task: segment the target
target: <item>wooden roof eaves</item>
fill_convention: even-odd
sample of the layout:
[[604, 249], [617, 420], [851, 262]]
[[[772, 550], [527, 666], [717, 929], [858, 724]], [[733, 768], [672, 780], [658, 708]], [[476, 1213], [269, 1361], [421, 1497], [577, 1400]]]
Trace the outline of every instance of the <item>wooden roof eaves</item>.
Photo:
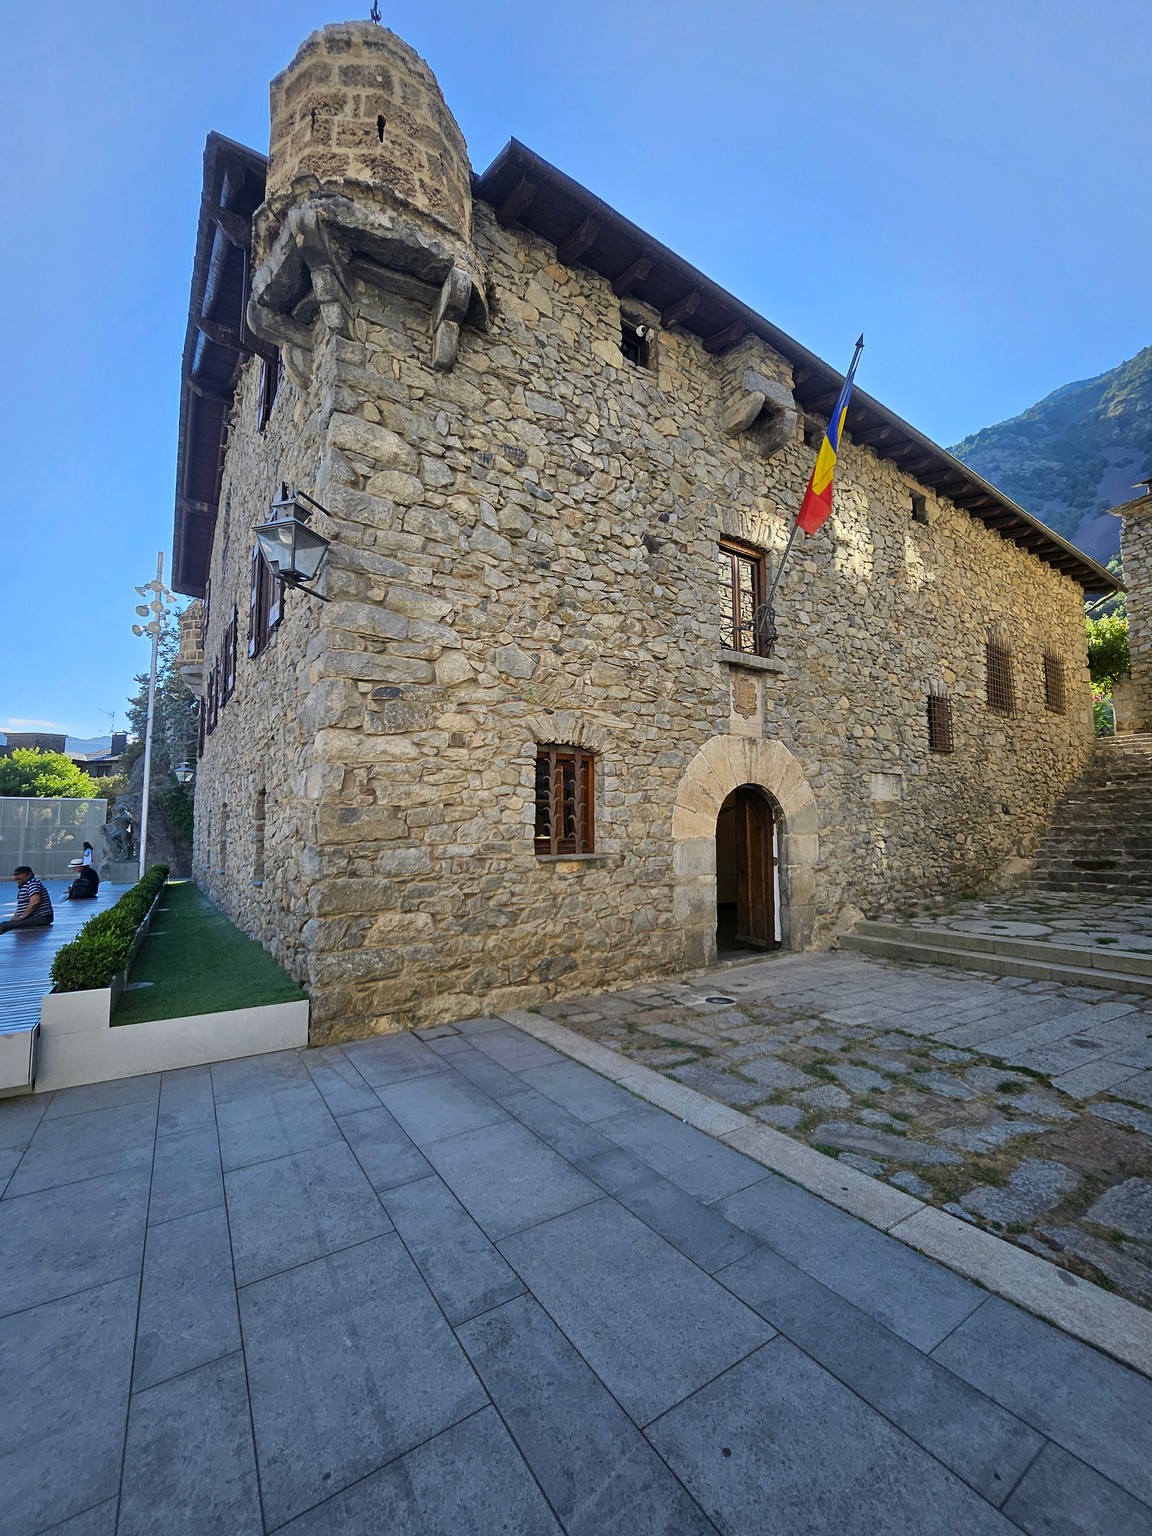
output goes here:
[[[646, 256], [653, 267], [631, 287], [631, 297], [644, 302], [656, 274], [675, 274], [679, 290], [686, 295], [695, 291], [725, 313], [727, 326], [741, 323], [792, 364], [798, 405], [813, 410], [812, 401], [834, 400], [844, 377], [827, 363], [582, 186], [517, 140], [512, 138], [487, 169], [473, 178], [473, 196], [497, 207], [525, 175], [535, 183], [535, 194], [515, 220], [531, 231], [550, 192], [572, 202], [585, 220], [592, 219], [631, 249], [630, 263]], [[854, 427], [871, 435], [885, 428], [890, 435], [866, 445], [878, 456], [896, 461], [910, 450], [917, 450], [915, 471], [902, 470], [933, 490], [947, 482], [984, 498], [988, 518], [982, 517], [980, 507], [965, 508], [969, 515], [1068, 575], [1090, 593], [1117, 593], [1124, 587], [1116, 577], [878, 401], [856, 387], [846, 428], [851, 441]], [[613, 283], [622, 273], [602, 271], [596, 262], [595, 240], [580, 253], [579, 260]], [[719, 328], [702, 328], [695, 310], [683, 318], [681, 327], [703, 338]]]
[[225, 177], [230, 164], [264, 177], [267, 169], [267, 157], [225, 136], [210, 131], [205, 144], [203, 186], [195, 243], [188, 318], [182, 355], [171, 580], [175, 590], [189, 596], [203, 597], [206, 574], [197, 568], [203, 564], [203, 553], [193, 546], [203, 537], [202, 514], [193, 519], [189, 517], [188, 481], [198, 447], [195, 422], [198, 387], [193, 378], [193, 368], [200, 335], [200, 322], [216, 229], [214, 210], [220, 206]]

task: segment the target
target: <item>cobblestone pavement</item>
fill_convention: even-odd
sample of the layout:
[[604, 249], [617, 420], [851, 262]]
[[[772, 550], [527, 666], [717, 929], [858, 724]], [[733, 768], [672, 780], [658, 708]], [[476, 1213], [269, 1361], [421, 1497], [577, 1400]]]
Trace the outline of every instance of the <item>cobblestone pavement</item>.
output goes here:
[[940, 907], [885, 914], [881, 921], [904, 921], [924, 929], [944, 928], [950, 931], [988, 937], [1015, 938], [1100, 950], [1111, 948], [1152, 954], [1152, 902], [1145, 899], [1093, 894], [1088, 889], [1085, 894], [1038, 891], [1022, 892], [991, 900], [950, 903]]
[[[5, 1536], [141, 1536], [145, 1533], [454, 1536], [749, 1536], [1008, 1536], [1011, 1532], [1148, 1536], [1152, 1529], [1152, 1383], [495, 1019], [313, 1051], [288, 1052], [0, 1103], [0, 1532]], [[655, 994], [646, 1013], [671, 1011]]]
[[819, 1149], [1144, 1305], [1152, 1306], [1152, 1000], [1095, 989], [927, 966], [910, 967], [846, 953], [775, 957], [725, 967], [698, 981], [649, 986], [546, 1005], [537, 1011], [639, 1062], [806, 1141]]

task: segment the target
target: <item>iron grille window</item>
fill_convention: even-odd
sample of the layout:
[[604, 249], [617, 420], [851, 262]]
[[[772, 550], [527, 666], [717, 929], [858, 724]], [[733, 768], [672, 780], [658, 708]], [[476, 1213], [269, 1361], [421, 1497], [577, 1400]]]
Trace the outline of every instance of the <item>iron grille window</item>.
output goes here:
[[1044, 682], [1045, 704], [1047, 710], [1062, 715], [1066, 713], [1066, 686], [1065, 669], [1063, 659], [1051, 653], [1045, 653], [1043, 660], [1044, 666]]
[[539, 855], [576, 854], [594, 852], [594, 759], [592, 754], [568, 746], [544, 745], [537, 750], [535, 786], [535, 852]]
[[756, 633], [754, 621], [756, 612], [765, 600], [765, 562], [763, 554], [749, 547], [729, 542], [721, 542], [718, 553], [718, 577], [720, 606], [721, 644], [726, 649], [759, 655], [767, 655], [767, 646], [764, 638]]
[[621, 348], [625, 361], [640, 368], [649, 368], [651, 355], [650, 328], [646, 324], [621, 316]]
[[283, 580], [269, 568], [258, 546], [253, 549], [251, 561], [248, 657], [256, 657], [267, 646], [282, 616], [283, 606]]
[[954, 753], [953, 711], [951, 698], [947, 694], [929, 694], [927, 705], [928, 738], [930, 751], [937, 753]]
[[986, 700], [988, 708], [1003, 715], [1012, 716], [1016, 715], [1016, 705], [1011, 648], [1002, 641], [991, 639], [986, 642]]

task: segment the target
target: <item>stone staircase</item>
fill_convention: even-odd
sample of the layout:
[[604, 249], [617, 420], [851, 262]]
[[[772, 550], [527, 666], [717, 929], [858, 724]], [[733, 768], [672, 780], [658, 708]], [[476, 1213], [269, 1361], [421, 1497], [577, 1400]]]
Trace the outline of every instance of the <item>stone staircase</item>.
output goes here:
[[[1133, 733], [1100, 740], [1088, 769], [1056, 806], [1051, 827], [1041, 841], [1026, 889], [1038, 894], [1067, 892], [1084, 895], [1086, 928], [1101, 928], [1101, 910], [1110, 902], [1152, 903], [1152, 733]], [[1097, 948], [1003, 934], [962, 931], [938, 924], [864, 921], [839, 941], [841, 948], [905, 962], [920, 962], [1152, 996], [1152, 954], [1138, 949], [1125, 950], [1123, 934]]]
[[1090, 887], [1094, 895], [1152, 897], [1152, 733], [1130, 733], [1100, 740], [1091, 767], [1056, 806], [1051, 827], [1040, 843], [1029, 884], [1034, 890], [1077, 891]]
[[1097, 949], [1051, 942], [954, 931], [940, 926], [922, 927], [904, 923], [863, 920], [839, 940], [839, 948], [897, 961], [951, 966], [967, 970], [1152, 996], [1152, 956], [1148, 952], [1126, 951], [1119, 946]]

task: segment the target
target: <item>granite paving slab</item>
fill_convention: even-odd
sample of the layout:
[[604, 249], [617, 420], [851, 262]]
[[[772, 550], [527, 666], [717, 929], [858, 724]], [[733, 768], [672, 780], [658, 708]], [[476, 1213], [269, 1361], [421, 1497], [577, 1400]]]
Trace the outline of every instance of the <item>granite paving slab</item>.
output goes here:
[[469, 1358], [570, 1536], [709, 1536], [716, 1530], [606, 1388], [536, 1301], [524, 1296], [475, 1319], [457, 1330]]
[[268, 1525], [279, 1525], [483, 1407], [486, 1395], [400, 1239], [393, 1234], [362, 1243], [240, 1289], [240, 1304], [260, 1481]]
[[[9, 1316], [0, 1316], [0, 1536], [102, 1536], [159, 1531], [417, 1536], [696, 1533], [1008, 1530], [1130, 1535], [1152, 1514], [1147, 1448], [1152, 1382], [1006, 1306], [1005, 1338], [987, 1326], [997, 1304], [979, 1287], [660, 1109], [581, 1067], [574, 1070], [505, 1020], [474, 1020], [449, 1028], [193, 1069], [57, 1100], [0, 1101], [0, 1153], [33, 1187], [0, 1200], [0, 1254]], [[1016, 1146], [1085, 1180], [1021, 1239], [1138, 1289], [1152, 1244], [1084, 1216], [1094, 1206], [1142, 1231], [1145, 1108], [1096, 1100], [1078, 1118], [977, 1156], [969, 1187], [1011, 1193]], [[810, 1075], [827, 1048], [797, 1043], [817, 1031], [818, 987], [795, 988], [803, 1014], [791, 1019], [753, 965], [724, 981], [645, 988], [647, 1016], [716, 1018], [718, 1049], [741, 1049], [764, 1023], [733, 1026], [737, 1010], [703, 1004], [703, 995], [739, 994], [744, 1018], [769, 1009], [782, 1032], [768, 1055]], [[861, 1097], [837, 1113], [865, 1129], [946, 1149], [938, 1133], [985, 1105], [932, 1098], [897, 1074], [880, 1110]], [[616, 1029], [637, 1010], [618, 996], [556, 1004], [555, 1013]], [[966, 1179], [969, 1164], [922, 1168], [848, 1152], [894, 1182]], [[668, 1102], [729, 1132], [740, 1117], [666, 1082]], [[813, 963], [850, 998], [876, 971], [822, 956]], [[783, 1091], [758, 1111], [791, 1111], [802, 1138], [828, 1122]], [[846, 1055], [869, 1050], [874, 1030], [845, 1025]], [[254, 1150], [277, 1155], [222, 1171], [218, 1122], [231, 1160]], [[874, 1189], [847, 1165], [827, 1187]], [[420, 1148], [380, 1099], [402, 1106]], [[323, 1125], [319, 1145], [280, 1150]], [[1109, 1184], [1099, 1171], [1111, 1159], [1126, 1170]]]
[[495, 1411], [486, 1407], [281, 1528], [286, 1536], [380, 1536], [385, 1532], [406, 1536], [460, 1536], [467, 1531], [502, 1533], [517, 1536], [561, 1536], [561, 1529]]
[[642, 1426], [768, 1338], [774, 1330], [616, 1202], [607, 1198], [507, 1238], [499, 1246], [527, 1286], [636, 1423]]
[[1013, 1528], [984, 1499], [782, 1336], [714, 1380], [651, 1426], [650, 1439], [723, 1532], [777, 1531], [794, 1536], [904, 1536], [957, 1536], [1010, 1536]]

